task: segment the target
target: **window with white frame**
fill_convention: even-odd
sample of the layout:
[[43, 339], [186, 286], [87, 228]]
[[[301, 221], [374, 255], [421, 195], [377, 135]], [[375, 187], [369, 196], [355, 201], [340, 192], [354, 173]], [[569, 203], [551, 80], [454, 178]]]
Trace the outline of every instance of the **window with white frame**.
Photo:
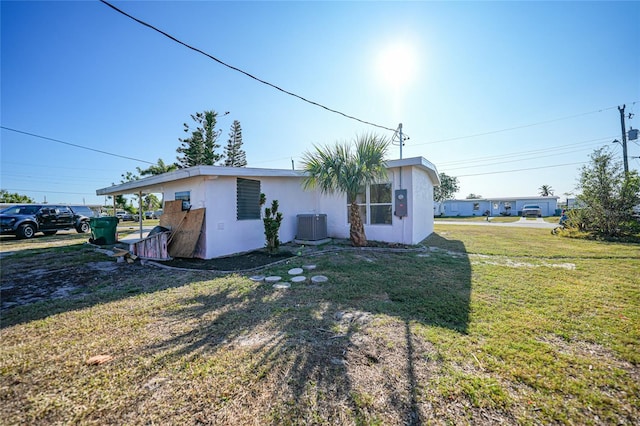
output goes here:
[[[391, 183], [383, 183], [379, 184], [373, 184], [366, 187], [361, 187], [356, 197], [356, 202], [359, 206], [360, 214], [363, 224], [371, 225], [384, 224], [392, 225], [392, 190]], [[347, 212], [347, 219], [349, 222], [349, 210], [352, 199], [348, 197]]]

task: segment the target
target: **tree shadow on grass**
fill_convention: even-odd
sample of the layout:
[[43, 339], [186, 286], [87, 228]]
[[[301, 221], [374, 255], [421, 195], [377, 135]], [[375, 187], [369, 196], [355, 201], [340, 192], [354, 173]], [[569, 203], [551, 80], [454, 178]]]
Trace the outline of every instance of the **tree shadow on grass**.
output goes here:
[[[344, 251], [295, 260], [266, 272], [286, 276], [289, 268], [315, 262], [318, 273], [328, 276], [329, 282], [321, 285], [297, 284], [286, 290], [277, 290], [267, 283], [255, 284], [242, 277], [233, 276], [220, 279], [181, 300], [165, 311], [161, 322], [176, 325], [166, 328], [156, 342], [140, 350], [144, 357], [153, 357], [160, 373], [162, 366], [189, 363], [190, 369], [175, 373], [192, 386], [189, 390], [210, 402], [198, 412], [213, 423], [233, 420], [238, 423], [257, 421], [261, 423], [371, 423], [420, 424], [432, 418], [423, 391], [437, 367], [438, 352], [431, 343], [416, 334], [416, 327], [431, 327], [465, 335], [468, 328], [471, 279], [471, 267], [462, 243], [433, 235], [425, 241], [430, 250], [400, 253], [385, 251], [363, 250]], [[211, 375], [216, 385], [201, 388], [194, 372]], [[227, 375], [214, 374], [221, 365], [226, 365]]]
[[95, 251], [94, 247], [83, 245], [21, 249], [16, 254], [3, 258], [0, 279], [2, 302], [0, 329], [44, 318], [69, 311], [87, 308], [147, 293], [152, 293], [169, 288], [187, 285], [199, 279], [211, 279], [211, 274], [197, 271], [191, 272], [154, 269], [138, 264], [117, 263], [115, 258]]

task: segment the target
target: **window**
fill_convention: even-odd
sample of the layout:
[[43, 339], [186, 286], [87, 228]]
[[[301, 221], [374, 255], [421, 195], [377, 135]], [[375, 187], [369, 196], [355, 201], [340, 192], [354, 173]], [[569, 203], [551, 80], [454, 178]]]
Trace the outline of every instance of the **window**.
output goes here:
[[375, 184], [370, 186], [370, 198], [369, 202], [370, 206], [370, 224], [392, 224], [392, 192], [390, 183], [386, 183], [384, 184]]
[[260, 219], [260, 181], [240, 178], [237, 178], [237, 220], [247, 220]]
[[480, 203], [475, 202], [474, 204], [473, 202], [473, 210], [475, 211], [479, 210], [480, 206]]
[[[356, 202], [359, 206], [360, 216], [363, 224], [367, 224], [366, 193], [366, 188], [361, 186], [358, 193], [356, 196]], [[347, 220], [350, 224], [350, 206], [353, 200], [347, 196]]]
[[[390, 182], [382, 184], [373, 184], [367, 187], [361, 187], [356, 197], [356, 201], [360, 208], [360, 214], [364, 224], [392, 224], [392, 191]], [[349, 207], [352, 200], [348, 198], [347, 215], [349, 221]]]
[[190, 191], [182, 191], [180, 192], [176, 192], [175, 195], [175, 200], [181, 200], [190, 202]]

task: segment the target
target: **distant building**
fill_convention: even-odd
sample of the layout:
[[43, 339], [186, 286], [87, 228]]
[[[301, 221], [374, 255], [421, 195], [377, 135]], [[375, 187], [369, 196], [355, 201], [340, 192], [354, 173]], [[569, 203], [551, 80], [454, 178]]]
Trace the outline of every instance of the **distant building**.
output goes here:
[[463, 217], [478, 216], [521, 216], [524, 205], [536, 205], [540, 207], [543, 216], [549, 216], [558, 215], [558, 196], [547, 196], [547, 197], [535, 196], [531, 197], [501, 197], [474, 199], [469, 199], [447, 200], [441, 203], [435, 203], [434, 212], [434, 216], [459, 216]]

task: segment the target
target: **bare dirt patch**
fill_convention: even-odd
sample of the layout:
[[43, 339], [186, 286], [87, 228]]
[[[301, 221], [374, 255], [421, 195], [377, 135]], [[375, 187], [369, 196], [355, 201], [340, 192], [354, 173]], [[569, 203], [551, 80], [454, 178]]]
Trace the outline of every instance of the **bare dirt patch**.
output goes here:
[[[20, 266], [12, 264], [8, 261], [3, 261], [0, 290], [2, 294], [1, 306], [2, 310], [46, 300], [69, 298], [81, 298], [91, 289], [101, 285], [105, 279], [113, 280], [119, 277], [126, 278], [131, 272], [132, 265], [117, 264], [115, 260], [96, 262], [64, 267], [64, 262], [50, 264], [50, 267], [25, 268], [25, 262], [20, 262]], [[27, 263], [40, 263], [45, 264], [51, 261], [51, 254], [44, 253], [36, 256]], [[54, 256], [60, 260], [58, 255]]]

